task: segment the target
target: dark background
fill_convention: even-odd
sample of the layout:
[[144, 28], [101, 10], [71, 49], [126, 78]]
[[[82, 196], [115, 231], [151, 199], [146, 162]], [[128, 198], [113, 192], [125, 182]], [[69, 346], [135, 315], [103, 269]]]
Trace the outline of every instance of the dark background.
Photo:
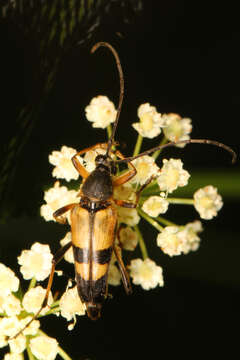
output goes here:
[[[93, 97], [99, 94], [105, 94], [117, 104], [119, 88], [116, 67], [111, 54], [105, 49], [100, 49], [94, 56], [89, 53], [91, 46], [98, 41], [109, 41], [117, 50], [121, 59], [125, 80], [125, 97], [117, 137], [125, 154], [131, 154], [135, 142], [136, 134], [130, 123], [136, 122], [136, 110], [141, 103], [148, 102], [156, 106], [159, 112], [174, 112], [193, 119], [193, 137], [214, 139], [225, 143], [238, 152], [239, 138], [238, 128], [240, 99], [239, 88], [239, 35], [238, 12], [231, 2], [227, 3], [180, 1], [143, 1], [144, 8], [126, 28], [116, 18], [102, 24], [89, 42], [73, 46], [61, 64], [56, 83], [18, 160], [18, 166], [14, 181], [14, 186], [9, 195], [9, 203], [14, 205], [13, 215], [1, 228], [1, 246], [0, 261], [16, 269], [16, 257], [24, 248], [28, 248], [36, 241], [50, 244], [52, 251], [58, 249], [58, 241], [66, 230], [59, 225], [42, 221], [38, 216], [38, 209], [42, 202], [43, 188], [51, 184], [51, 168], [47, 159], [49, 153], [60, 148], [63, 144], [81, 149], [106, 139], [106, 133], [100, 129], [94, 130], [84, 116], [84, 109]], [[92, 322], [86, 318], [80, 318], [74, 330], [69, 334], [63, 319], [44, 320], [44, 327], [49, 335], [57, 338], [64, 349], [76, 359], [120, 359], [171, 356], [176, 353], [181, 356], [218, 355], [225, 351], [229, 355], [237, 346], [235, 327], [239, 320], [239, 233], [238, 220], [239, 192], [234, 196], [224, 198], [224, 207], [217, 218], [203, 224], [205, 229], [199, 251], [185, 256], [170, 258], [159, 253], [155, 245], [156, 232], [146, 224], [143, 228], [151, 257], [164, 268], [165, 287], [146, 292], [135, 286], [132, 297], [126, 296], [122, 287], [110, 288], [113, 298], [107, 301], [103, 310], [103, 317], [97, 322]], [[2, 27], [1, 86], [3, 91], [2, 102], [1, 137], [11, 132], [11, 119], [17, 106], [28, 99], [29, 90], [35, 86], [31, 74], [31, 60], [34, 56], [34, 49], [9, 27]], [[220, 169], [234, 179], [239, 178], [239, 162], [232, 168], [229, 155], [220, 149], [204, 146], [193, 145], [172, 154], [182, 158], [188, 170], [216, 171]], [[178, 223], [189, 222], [197, 217], [194, 209], [179, 207], [170, 210], [169, 218]], [[146, 139], [144, 143], [146, 148], [156, 145], [154, 141]], [[67, 267], [66, 276], [73, 276], [71, 267]]]

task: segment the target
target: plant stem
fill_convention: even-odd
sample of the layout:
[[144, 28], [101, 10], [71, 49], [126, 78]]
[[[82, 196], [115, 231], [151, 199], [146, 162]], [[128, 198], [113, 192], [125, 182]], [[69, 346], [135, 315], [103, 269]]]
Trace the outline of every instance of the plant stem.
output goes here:
[[136, 144], [134, 149], [133, 156], [137, 156], [139, 154], [141, 147], [143, 139], [143, 138], [139, 133]]
[[34, 276], [31, 280], [30, 284], [29, 285], [28, 290], [30, 290], [30, 289], [35, 287], [36, 283], [36, 279]]
[[138, 209], [139, 214], [148, 222], [159, 231], [162, 232], [164, 228], [156, 221], [154, 220], [148, 215], [140, 209]]
[[167, 198], [166, 200], [170, 203], [177, 204], [192, 205], [194, 205], [194, 199], [177, 198]]
[[112, 133], [112, 129], [111, 124], [107, 126], [107, 128], [108, 140], [110, 138]]
[[134, 227], [134, 228], [138, 236], [139, 240], [139, 245], [141, 250], [142, 256], [144, 260], [147, 258], [148, 258], [148, 254], [147, 250], [146, 245], [143, 238], [141, 233], [137, 225], [135, 226]]
[[160, 216], [159, 215], [156, 219], [163, 224], [167, 226], [180, 226], [176, 224]]
[[[157, 159], [160, 154], [162, 150], [162, 149], [155, 151], [152, 156], [155, 160]], [[165, 144], [166, 142], [167, 144], [167, 138], [164, 136], [162, 140], [159, 145], [160, 146]]]
[[29, 344], [27, 347], [27, 352], [29, 360], [35, 360], [35, 358], [30, 349]]

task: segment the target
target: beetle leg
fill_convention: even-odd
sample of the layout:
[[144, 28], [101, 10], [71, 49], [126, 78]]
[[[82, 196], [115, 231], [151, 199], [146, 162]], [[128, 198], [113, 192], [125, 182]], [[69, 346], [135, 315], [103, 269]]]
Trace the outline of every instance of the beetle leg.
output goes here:
[[129, 275], [125, 267], [119, 251], [116, 245], [114, 245], [113, 248], [116, 258], [118, 262], [119, 267], [122, 279], [125, 290], [127, 294], [128, 295], [132, 293], [132, 289], [130, 281]]
[[52, 266], [48, 281], [48, 283], [45, 296], [41, 306], [39, 310], [38, 311], [28, 323], [13, 337], [11, 338], [14, 339], [26, 329], [33, 321], [37, 319], [41, 312], [43, 308], [45, 308], [47, 305], [49, 295], [53, 281], [54, 274], [56, 265], [60, 262], [64, 255], [67, 251], [72, 246], [72, 242], [71, 241], [59, 249], [53, 257], [52, 262]]
[[61, 215], [73, 208], [76, 204], [74, 203], [70, 204], [69, 204], [57, 210], [53, 213], [53, 216], [57, 222], [62, 224], [66, 224], [67, 222], [66, 218], [62, 216]]
[[138, 204], [140, 198], [141, 192], [145, 189], [148, 184], [152, 182], [152, 180], [157, 176], [153, 175], [142, 185], [136, 193], [136, 198], [135, 202], [129, 202], [124, 200], [114, 199], [113, 200], [116, 204], [116, 205], [127, 208], [136, 208]]
[[[133, 178], [136, 174], [137, 173], [136, 169], [132, 163], [130, 161], [129, 164], [132, 168], [131, 170], [121, 175], [113, 180], [113, 186], [119, 186], [127, 182]], [[120, 159], [124, 159], [125, 158], [121, 153], [121, 152], [117, 150], [115, 153]]]
[[80, 162], [77, 157], [78, 156], [91, 150], [93, 150], [97, 148], [107, 149], [107, 143], [99, 143], [97, 144], [92, 146], [84, 149], [75, 154], [72, 158], [72, 161], [74, 166], [84, 180], [86, 178], [89, 176], [89, 173], [85, 168]]

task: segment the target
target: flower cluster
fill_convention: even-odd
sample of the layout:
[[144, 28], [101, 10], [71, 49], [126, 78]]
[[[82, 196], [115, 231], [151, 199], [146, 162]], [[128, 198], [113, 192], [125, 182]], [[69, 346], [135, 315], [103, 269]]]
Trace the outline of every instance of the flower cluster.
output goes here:
[[[158, 230], [156, 245], [166, 254], [170, 256], [186, 254], [199, 248], [200, 239], [198, 235], [202, 230], [202, 223], [198, 220], [180, 226], [162, 217], [162, 214], [166, 214], [170, 204], [192, 204], [203, 219], [211, 219], [216, 216], [222, 205], [221, 196], [217, 193], [217, 189], [210, 185], [197, 190], [191, 199], [182, 199], [170, 197], [172, 193], [180, 187], [186, 186], [190, 177], [189, 172], [183, 168], [183, 162], [179, 159], [164, 159], [157, 165], [156, 160], [160, 153], [159, 151], [151, 156], [143, 156], [131, 161], [138, 172], [129, 182], [114, 188], [114, 199], [136, 202], [136, 191], [152, 178], [152, 180], [141, 195], [136, 208], [128, 208], [117, 206], [119, 231], [116, 241], [122, 251], [134, 251], [137, 245], [142, 251], [143, 259], [133, 259], [128, 268], [134, 284], [139, 284], [145, 289], [153, 288], [158, 285], [163, 286], [162, 268], [156, 265], [153, 260], [149, 259], [146, 245], [139, 229], [139, 223], [142, 217]], [[170, 141], [180, 141], [189, 139], [192, 128], [191, 119], [182, 117], [177, 114], [160, 114], [155, 107], [147, 103], [139, 106], [137, 114], [140, 121], [132, 124], [133, 128], [138, 132], [138, 137], [134, 151], [134, 156], [139, 154], [143, 138], [154, 138], [162, 134], [161, 144]], [[116, 116], [116, 110], [113, 103], [105, 96], [96, 96], [85, 109], [87, 119], [92, 122], [94, 128], [107, 128], [110, 135], [111, 125]], [[45, 192], [44, 198], [47, 204], [41, 206], [41, 214], [47, 221], [53, 220], [52, 213], [60, 207], [75, 201], [78, 195], [78, 191], [68, 190], [66, 186], [61, 186], [57, 180], [52, 188]], [[77, 179], [73, 167], [69, 167], [70, 155], [76, 154], [77, 150], [63, 146], [60, 151], [54, 151], [49, 158], [50, 163], [55, 166], [52, 173], [53, 177], [61, 178], [67, 181]], [[95, 167], [95, 157], [99, 154], [104, 154], [105, 150], [100, 148], [86, 152], [83, 157], [78, 156], [80, 163], [91, 173]], [[115, 264], [116, 260], [114, 256], [110, 264], [108, 280], [110, 285], [120, 285], [120, 274]], [[73, 263], [73, 254], [71, 248], [64, 256], [66, 261]], [[71, 234], [69, 231], [61, 242], [61, 246], [71, 240]], [[67, 221], [70, 223], [69, 215]]]
[[[119, 252], [124, 257], [126, 250], [131, 252], [130, 261], [127, 268], [133, 283], [147, 290], [164, 285], [163, 270], [159, 263], [160, 254], [165, 254], [171, 257], [197, 250], [200, 243], [199, 233], [203, 230], [200, 220], [191, 221], [182, 225], [176, 224], [164, 216], [172, 204], [192, 205], [198, 213], [202, 219], [209, 220], [216, 216], [223, 204], [222, 199], [215, 187], [209, 185], [197, 190], [190, 199], [172, 197], [172, 193], [179, 188], [187, 185], [191, 174], [183, 168], [183, 162], [179, 159], [171, 158], [157, 161], [161, 150], [157, 150], [152, 156], [147, 155], [136, 158], [131, 162], [137, 171], [136, 175], [127, 183], [114, 187], [113, 199], [136, 203], [136, 208], [129, 208], [116, 205], [118, 220], [115, 243]], [[47, 291], [40, 285], [36, 286], [36, 281], [42, 281], [48, 278], [52, 270], [52, 255], [48, 245], [34, 243], [30, 250], [24, 250], [18, 258], [21, 272], [25, 280], [31, 280], [26, 294], [19, 291], [19, 280], [12, 271], [4, 265], [0, 263], [0, 347], [9, 346], [9, 352], [5, 355], [4, 360], [23, 359], [22, 355], [25, 350], [30, 354], [40, 360], [54, 360], [58, 353], [63, 359], [68, 358], [55, 339], [49, 337], [40, 330], [40, 322], [36, 318], [26, 327], [33, 315], [38, 313]], [[63, 145], [59, 151], [53, 151], [49, 158], [49, 162], [54, 166], [52, 176], [58, 179], [51, 188], [45, 191], [44, 198], [45, 204], [41, 205], [40, 214], [47, 221], [56, 221], [52, 214], [57, 210], [66, 205], [79, 202], [81, 180], [71, 161], [72, 157], [77, 154], [77, 150]], [[155, 107], [147, 103], [139, 106], [137, 113], [139, 121], [132, 125], [138, 134], [133, 156], [140, 155], [143, 138], [154, 138], [160, 136], [159, 144], [165, 144], [169, 141], [189, 140], [192, 127], [190, 118], [182, 118], [179, 114], [160, 114]], [[69, 285], [63, 294], [58, 298], [49, 293], [47, 306], [41, 310], [41, 316], [52, 314], [63, 316], [67, 321], [72, 321], [67, 329], [72, 330], [76, 321], [76, 315], [85, 315], [85, 306], [80, 300], [76, 286]], [[114, 122], [117, 113], [114, 104], [105, 96], [99, 96], [92, 99], [90, 103], [86, 108], [86, 116], [94, 128], [107, 128], [109, 137], [112, 129], [110, 124]], [[142, 236], [139, 225], [142, 219], [146, 221], [156, 229], [156, 242], [159, 252], [157, 263], [148, 256], [147, 243]], [[79, 162], [90, 174], [95, 168], [95, 157], [106, 152], [103, 148], [95, 148], [78, 157]], [[117, 259], [113, 253], [108, 272], [108, 284], [116, 286], [121, 284], [121, 275], [116, 264]], [[71, 246], [64, 256], [65, 261], [74, 263], [73, 252]], [[60, 179], [77, 181], [74, 189], [60, 183]], [[62, 247], [71, 241], [71, 232], [67, 232], [64, 238], [59, 241]], [[70, 211], [61, 219], [71, 225]], [[139, 246], [142, 257], [134, 258], [134, 251]], [[116, 145], [110, 155], [116, 160], [118, 153], [114, 153]], [[128, 168], [120, 172], [128, 171]]]
[[[58, 354], [64, 359], [68, 358], [59, 345], [56, 339], [48, 336], [40, 329], [40, 321], [36, 319], [32, 321], [33, 315], [38, 313], [40, 309], [46, 294], [46, 289], [39, 285], [36, 286], [36, 281], [42, 281], [50, 276], [53, 256], [50, 251], [49, 246], [38, 243], [34, 243], [30, 250], [23, 250], [17, 261], [20, 265], [20, 271], [25, 280], [31, 280], [25, 295], [20, 288], [20, 282], [12, 270], [0, 262], [0, 348], [9, 347], [9, 351], [5, 355], [4, 360], [8, 360], [23, 359], [23, 354], [25, 351], [31, 356], [41, 360], [54, 360]], [[54, 300], [50, 291], [47, 304], [41, 311], [39, 315], [40, 317], [51, 314], [60, 315], [70, 321], [76, 322], [76, 315], [85, 315], [85, 306], [80, 300], [75, 287], [71, 288], [67, 288], [58, 301]], [[69, 329], [73, 328], [73, 324], [69, 324]]]

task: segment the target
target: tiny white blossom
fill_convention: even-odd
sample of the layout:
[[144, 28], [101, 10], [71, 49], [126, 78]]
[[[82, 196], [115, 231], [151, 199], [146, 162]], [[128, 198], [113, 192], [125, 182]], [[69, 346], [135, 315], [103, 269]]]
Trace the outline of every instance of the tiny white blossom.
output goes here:
[[190, 252], [190, 251], [194, 251], [198, 249], [200, 241], [200, 239], [197, 234], [202, 231], [202, 226], [200, 221], [194, 221], [196, 222], [189, 223], [183, 227], [173, 226], [169, 226], [165, 227], [163, 231], [157, 235], [157, 244], [162, 250], [162, 251], [170, 256], [174, 256], [179, 255], [182, 253], [186, 254]]
[[169, 204], [168, 201], [163, 198], [159, 196], [151, 196], [143, 203], [142, 208], [145, 213], [152, 217], [156, 217], [160, 214], [162, 214], [166, 212]]
[[118, 214], [118, 222], [121, 223], [125, 223], [125, 224], [130, 226], [134, 226], [138, 224], [140, 220], [140, 218], [135, 208], [126, 208], [118, 206], [117, 208]]
[[179, 159], [174, 159], [166, 160], [168, 159], [163, 159], [163, 166], [159, 175], [157, 179], [158, 184], [161, 191], [168, 191], [166, 192], [172, 193], [177, 187], [181, 187], [187, 185], [190, 175], [187, 171], [183, 169], [183, 164], [181, 160]]
[[7, 353], [6, 355], [5, 353], [4, 360], [22, 360], [23, 358], [22, 359], [22, 354], [12, 353]]
[[194, 193], [194, 205], [195, 209], [199, 212], [201, 218], [204, 219], [209, 220], [216, 216], [218, 211], [222, 208], [223, 204], [222, 197], [218, 194], [217, 189], [211, 185], [209, 185], [199, 189]]
[[121, 229], [119, 235], [121, 245], [123, 248], [123, 249], [132, 251], [135, 250], [136, 247], [138, 242], [138, 236], [136, 232], [128, 226]]
[[46, 279], [49, 275], [51, 270], [52, 264], [52, 260], [53, 256], [50, 251], [49, 245], [44, 245], [37, 242], [32, 245], [31, 250], [23, 250], [21, 254], [18, 258], [18, 263], [21, 265], [20, 270], [23, 275], [23, 279], [27, 280], [31, 279], [35, 277], [37, 281], [42, 281]]
[[105, 150], [101, 148], [96, 148], [98, 149], [87, 151], [83, 159], [86, 170], [90, 173], [96, 168], [95, 159], [97, 155], [102, 155], [106, 154], [106, 150]]
[[[168, 114], [164, 114], [162, 117], [164, 121], [164, 126], [163, 131], [167, 139], [173, 142], [186, 140], [190, 139], [189, 132], [190, 134], [192, 130], [191, 119], [189, 118], [183, 118], [179, 115], [177, 114], [172, 113]], [[187, 144], [179, 144], [178, 147], [183, 147]]]
[[[73, 264], [74, 263], [73, 250], [72, 245], [69, 250], [65, 253], [64, 257], [65, 261], [66, 261]], [[67, 232], [64, 238], [61, 240], [60, 241], [61, 246], [63, 246], [72, 241], [71, 232]]]
[[162, 118], [160, 113], [157, 112], [156, 107], [152, 106], [148, 103], [143, 103], [145, 104], [140, 105], [138, 109], [138, 116], [140, 120], [140, 122], [131, 124], [134, 128], [142, 137], [153, 138], [157, 136], [161, 133], [161, 127], [163, 126], [164, 122]]
[[136, 183], [142, 185], [152, 176], [158, 174], [159, 169], [157, 165], [155, 164], [155, 160], [150, 156], [145, 155], [145, 156], [140, 157], [132, 161], [132, 163], [135, 167], [137, 171], [137, 174], [129, 181], [132, 183]]
[[[60, 208], [71, 203], [79, 202], [78, 197], [78, 192], [74, 190], [69, 190], [64, 186], [60, 186], [60, 185], [59, 181], [55, 182], [54, 186], [45, 192], [44, 197], [46, 204], [42, 205], [40, 211], [41, 216], [43, 216], [46, 221], [55, 220], [53, 216], [53, 213]], [[70, 212], [67, 212], [67, 217], [69, 224], [70, 222]]]
[[11, 339], [9, 340], [9, 344], [11, 352], [12, 353], [20, 354], [23, 353], [26, 347], [26, 338], [23, 334], [19, 334], [15, 339]]
[[19, 286], [19, 279], [17, 278], [12, 270], [6, 266], [4, 264], [0, 263], [0, 293], [2, 296], [10, 294], [11, 292], [15, 292], [18, 290]]
[[129, 201], [134, 203], [136, 198], [136, 193], [132, 185], [129, 182], [122, 185], [114, 187], [114, 199]]
[[[36, 335], [40, 326], [40, 322], [39, 320], [35, 320], [31, 322], [31, 323], [27, 328], [23, 330], [23, 333], [26, 337], [26, 335]], [[28, 316], [21, 320], [20, 321], [21, 325], [21, 329], [22, 329], [30, 322], [32, 318], [31, 316]]]
[[[64, 146], [63, 145], [60, 151], [53, 151], [49, 156], [49, 162], [56, 167], [53, 169], [52, 176], [58, 178], [64, 179], [68, 181], [73, 180], [71, 179], [77, 180], [79, 176], [79, 174], [75, 168], [71, 160], [71, 159], [77, 152], [76, 150], [70, 147]], [[82, 160], [79, 156], [79, 158], [82, 163]]]
[[66, 291], [62, 296], [60, 300], [59, 304], [61, 315], [67, 319], [69, 321], [75, 317], [77, 315], [84, 315], [86, 310], [85, 305], [81, 302], [77, 289], [76, 285], [74, 288], [68, 289]]
[[6, 317], [0, 318], [0, 334], [4, 336], [11, 337], [15, 336], [21, 329], [21, 324], [17, 316], [14, 316], [10, 317]]
[[[25, 310], [29, 313], [36, 313], [40, 308], [43, 302], [44, 298], [46, 294], [46, 289], [45, 289], [40, 286], [36, 286], [38, 287], [32, 288], [26, 292], [23, 298], [22, 303], [23, 306]], [[49, 311], [49, 307], [52, 303], [53, 302], [53, 298], [51, 292], [49, 294], [48, 301], [48, 305], [44, 308], [42, 310], [40, 314], [43, 315], [47, 312]]]
[[46, 336], [38, 336], [36, 337], [31, 339], [30, 342], [30, 347], [31, 351], [35, 357], [39, 360], [53, 360], [56, 358], [58, 351], [58, 342], [53, 338]]
[[0, 348], [2, 348], [8, 345], [8, 337], [2, 334], [0, 334]]
[[162, 269], [159, 265], [158, 267], [155, 262], [148, 258], [144, 260], [140, 259], [135, 259], [131, 261], [130, 268], [130, 275], [133, 279], [133, 283], [137, 285], [141, 285], [144, 290], [149, 290], [159, 285], [159, 286], [163, 286], [164, 284], [162, 272]]
[[17, 298], [11, 293], [10, 294], [3, 296], [0, 295], [0, 312], [5, 312], [7, 316], [10, 316], [19, 315], [22, 309], [20, 300]]
[[116, 286], [120, 285], [121, 281], [121, 275], [116, 265], [111, 264], [109, 265], [108, 276], [108, 284], [115, 286]]
[[85, 109], [86, 117], [88, 121], [93, 122], [93, 127], [96, 128], [106, 128], [111, 123], [115, 121], [117, 112], [113, 103], [114, 102], [111, 102], [107, 96], [103, 96], [99, 95], [99, 96], [93, 98], [90, 103]]

